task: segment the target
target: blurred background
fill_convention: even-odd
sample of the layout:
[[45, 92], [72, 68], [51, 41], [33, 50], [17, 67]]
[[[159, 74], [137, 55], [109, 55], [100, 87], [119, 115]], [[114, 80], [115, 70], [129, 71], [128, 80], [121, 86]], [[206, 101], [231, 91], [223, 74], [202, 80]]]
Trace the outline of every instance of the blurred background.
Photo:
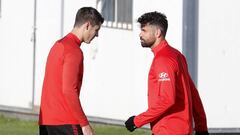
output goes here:
[[94, 39], [91, 44], [82, 44], [81, 47], [84, 53], [84, 77], [80, 100], [89, 119], [92, 121], [121, 125], [128, 117], [134, 114], [139, 114], [147, 109], [147, 77], [153, 55], [150, 49], [143, 49], [140, 44], [139, 36], [140, 30], [136, 19], [146, 12], [158, 11], [165, 14], [168, 18], [169, 26], [166, 38], [170, 45], [184, 53], [187, 58], [191, 75], [198, 89], [204, 105], [207, 117], [209, 130], [212, 133], [240, 133], [240, 108], [238, 104], [240, 101], [240, 85], [239, 87], [240, 67], [240, 15], [239, 0], [121, 0], [27, 0], [23, 1], [15, 0], [0, 0], [0, 113], [6, 115], [12, 115], [27, 119], [37, 119], [40, 103], [41, 93], [46, 61], [48, 53], [54, 42], [70, 32], [73, 26], [76, 13], [79, 8], [86, 6], [90, 6], [96, 8], [103, 14], [105, 21], [99, 33], [99, 37]]

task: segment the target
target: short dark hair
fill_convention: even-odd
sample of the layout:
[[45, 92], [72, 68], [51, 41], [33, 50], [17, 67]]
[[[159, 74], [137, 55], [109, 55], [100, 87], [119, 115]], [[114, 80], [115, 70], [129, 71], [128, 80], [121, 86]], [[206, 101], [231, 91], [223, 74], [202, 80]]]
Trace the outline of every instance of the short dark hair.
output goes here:
[[84, 8], [80, 8], [77, 13], [76, 16], [75, 20], [74, 27], [79, 26], [80, 26], [86, 22], [89, 21], [93, 26], [102, 24], [104, 22], [104, 18], [102, 16], [95, 8], [89, 7], [82, 7]]
[[150, 25], [154, 25], [159, 27], [164, 37], [166, 36], [168, 25], [167, 16], [166, 18], [165, 14], [155, 11], [156, 12], [149, 12], [144, 14], [140, 17], [139, 17], [137, 21], [141, 24], [141, 27], [143, 27], [148, 24]]

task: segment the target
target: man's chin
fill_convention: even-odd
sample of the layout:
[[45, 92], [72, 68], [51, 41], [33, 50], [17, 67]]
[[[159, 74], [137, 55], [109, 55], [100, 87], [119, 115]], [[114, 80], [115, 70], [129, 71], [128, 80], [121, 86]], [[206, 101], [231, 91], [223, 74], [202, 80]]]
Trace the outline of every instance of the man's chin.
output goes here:
[[90, 41], [86, 41], [83, 43], [89, 44], [92, 42]]
[[150, 46], [149, 45], [142, 42], [141, 41], [141, 46], [144, 48], [149, 48]]
[[142, 45], [143, 48], [150, 48], [148, 46], [144, 46]]

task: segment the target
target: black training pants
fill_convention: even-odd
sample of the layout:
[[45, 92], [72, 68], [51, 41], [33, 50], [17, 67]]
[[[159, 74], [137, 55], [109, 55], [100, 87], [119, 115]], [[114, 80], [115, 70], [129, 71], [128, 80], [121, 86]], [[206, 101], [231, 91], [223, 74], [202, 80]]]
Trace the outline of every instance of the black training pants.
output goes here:
[[82, 130], [80, 126], [81, 125], [73, 125], [67, 124], [65, 125], [40, 125], [39, 128], [39, 135], [83, 135]]

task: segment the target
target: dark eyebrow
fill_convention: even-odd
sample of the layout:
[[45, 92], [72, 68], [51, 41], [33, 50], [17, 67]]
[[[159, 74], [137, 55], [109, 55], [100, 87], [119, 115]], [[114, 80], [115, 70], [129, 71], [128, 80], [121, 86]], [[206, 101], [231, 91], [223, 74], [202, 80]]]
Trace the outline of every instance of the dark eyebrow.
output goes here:
[[145, 28], [140, 28], [142, 29], [140, 30], [145, 32], [146, 31]]

